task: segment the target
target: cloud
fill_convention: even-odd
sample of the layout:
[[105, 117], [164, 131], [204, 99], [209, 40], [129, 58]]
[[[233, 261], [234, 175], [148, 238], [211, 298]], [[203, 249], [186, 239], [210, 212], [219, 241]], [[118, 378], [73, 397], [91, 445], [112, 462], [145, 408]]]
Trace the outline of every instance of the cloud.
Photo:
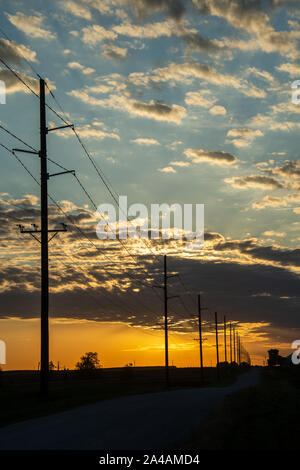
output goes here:
[[179, 34], [178, 27], [174, 21], [169, 20], [160, 22], [153, 23], [149, 23], [142, 25], [138, 25], [127, 22], [114, 26], [112, 29], [115, 33], [133, 38], [145, 39], [153, 39], [165, 36], [168, 37]]
[[213, 107], [209, 110], [210, 114], [215, 115], [226, 115], [227, 113], [226, 108], [223, 106], [215, 106]]
[[185, 40], [189, 47], [207, 54], [215, 55], [225, 49], [225, 46], [219, 41], [213, 39], [203, 38], [199, 33], [191, 32], [183, 32], [182, 35], [183, 40]]
[[185, 96], [185, 103], [192, 106], [197, 106], [201, 107], [208, 108], [212, 106], [218, 101], [214, 98], [210, 97], [212, 91], [208, 90], [199, 90], [201, 91], [193, 92], [187, 92]]
[[[102, 123], [94, 123], [94, 126], [90, 125], [90, 124], [79, 126], [77, 126], [77, 131], [81, 138], [88, 138], [98, 140], [102, 140], [106, 138], [109, 138], [114, 139], [119, 141], [121, 137], [117, 134], [113, 132], [108, 132], [105, 126], [101, 129], [98, 128], [98, 124], [102, 125]], [[67, 130], [57, 130], [56, 134], [64, 138], [69, 138], [73, 135]]]
[[[154, 69], [150, 74], [139, 74], [139, 79], [140, 85], [147, 86], [162, 82], [167, 82], [171, 85], [177, 82], [189, 85], [193, 83], [196, 79], [204, 81], [220, 87], [231, 87], [250, 97], [257, 98], [264, 98], [266, 95], [265, 91], [254, 86], [246, 80], [243, 80], [232, 74], [218, 72], [213, 66], [195, 62], [175, 63], [174, 62], [165, 67]], [[132, 78], [129, 75], [129, 80]]]
[[93, 26], [88, 26], [83, 28], [82, 31], [82, 41], [86, 44], [90, 46], [94, 46], [101, 42], [105, 41], [106, 40], [114, 40], [117, 38], [117, 34], [114, 31], [108, 30], [103, 27], [99, 25], [91, 25]]
[[[299, 280], [296, 273], [300, 265], [300, 250], [289, 250], [274, 244], [266, 246], [266, 241], [253, 238], [241, 239], [230, 239], [219, 233], [206, 231], [204, 246], [200, 253], [189, 254], [187, 259], [180, 241], [153, 242], [153, 247], [173, 252], [176, 268], [192, 292], [197, 292], [201, 278], [201, 289], [205, 303], [230, 312], [230, 320], [239, 322], [242, 328], [243, 322], [249, 322], [254, 327], [262, 318], [278, 328], [297, 325]], [[161, 303], [151, 290], [140, 284], [138, 294], [135, 279], [144, 280], [144, 270], [153, 273], [151, 284], [159, 284], [160, 270], [153, 270], [153, 255], [136, 254], [138, 261], [134, 279], [131, 278], [132, 265], [128, 265], [121, 246], [108, 242], [103, 246], [96, 240], [100, 250], [84, 248], [78, 249], [78, 239], [71, 230], [64, 235], [64, 243], [58, 242], [60, 253], [51, 259], [51, 272], [52, 300], [57, 307], [55, 314], [57, 318], [82, 319], [101, 321], [125, 321], [134, 326], [161, 328]], [[2, 260], [0, 271], [0, 317], [10, 318], [17, 315], [21, 318], [37, 318], [39, 314], [39, 291], [40, 287], [39, 258], [36, 254], [37, 247], [34, 241], [15, 237], [15, 219], [29, 226], [32, 221], [39, 221], [39, 200], [37, 196], [28, 195], [21, 199], [0, 200], [0, 229], [4, 235], [1, 249], [7, 259]], [[93, 235], [96, 222], [92, 212], [88, 213], [69, 201], [61, 201], [65, 210], [88, 234]], [[184, 309], [177, 308], [172, 322], [178, 331], [196, 331], [197, 323], [190, 321], [180, 326], [191, 318]], [[57, 223], [57, 208], [49, 206], [51, 223]], [[117, 262], [103, 269], [102, 264], [108, 265], [104, 255], [108, 255]], [[125, 306], [134, 304], [134, 309], [120, 309], [111, 299]], [[140, 295], [151, 309], [145, 313], [144, 307], [139, 303]], [[23, 256], [22, 265], [17, 265], [16, 253]], [[176, 280], [170, 279], [170, 289], [177, 289]], [[99, 315], [99, 301], [103, 307]]]
[[78, 62], [74, 61], [68, 63], [68, 67], [72, 69], [79, 70], [85, 75], [87, 75], [91, 74], [95, 72], [95, 69], [94, 69], [90, 67], [85, 67]]
[[189, 167], [190, 165], [190, 163], [186, 161], [172, 161], [171, 160], [170, 165], [180, 167]]
[[154, 119], [158, 121], [162, 121], [180, 124], [186, 116], [186, 111], [184, 107], [176, 105], [172, 105], [170, 106], [164, 103], [152, 100], [149, 103], [141, 102], [131, 99], [124, 95], [111, 95], [107, 98], [103, 99], [98, 99], [90, 96], [86, 91], [78, 90], [74, 90], [68, 93], [68, 94], [75, 97], [88, 104], [101, 107], [121, 110], [126, 111], [133, 116], [139, 116]]
[[238, 0], [192, 0], [195, 7], [199, 9], [200, 13], [206, 15], [217, 16], [225, 20], [231, 25], [237, 29], [243, 30], [255, 38], [251, 41], [242, 41], [238, 40], [234, 43], [229, 38], [228, 43], [229, 47], [236, 47], [240, 45], [245, 45], [249, 48], [256, 49], [260, 49], [267, 53], [277, 52], [285, 56], [293, 57], [294, 59], [299, 58], [299, 53], [296, 40], [297, 34], [293, 31], [275, 31], [270, 22], [270, 18], [263, 8], [263, 2], [258, 1], [250, 2], [242, 2]]
[[269, 237], [285, 237], [286, 235], [286, 233], [284, 232], [278, 232], [273, 230], [270, 230], [263, 232], [263, 235]]
[[[257, 201], [252, 204], [252, 208], [256, 210], [261, 210], [266, 208], [267, 207], [275, 208], [282, 207], [289, 207], [291, 204], [300, 203], [300, 196], [299, 192], [294, 194], [288, 194], [281, 197], [279, 197], [265, 196], [262, 201]], [[297, 213], [297, 209], [298, 208], [294, 209], [294, 213]]]
[[263, 135], [262, 131], [257, 129], [257, 130], [247, 128], [243, 128], [237, 129], [236, 128], [229, 130], [227, 133], [227, 137], [229, 137], [233, 140], [229, 140], [226, 142], [230, 143], [239, 148], [246, 147], [252, 144], [256, 137], [262, 137]]
[[144, 17], [149, 14], [155, 13], [159, 11], [165, 11], [169, 16], [173, 18], [178, 19], [182, 18], [182, 17], [185, 12], [185, 8], [181, 0], [124, 0], [128, 3], [134, 8], [134, 10], [139, 17]]
[[139, 145], [151, 146], [154, 145], [160, 145], [160, 144], [156, 139], [144, 138], [137, 138], [130, 141]]
[[258, 175], [249, 175], [247, 176], [241, 177], [225, 178], [225, 182], [231, 185], [232, 187], [240, 189], [247, 189], [253, 187], [263, 189], [265, 190], [270, 189], [279, 189], [284, 187], [277, 179], [271, 177]]
[[247, 75], [249, 75], [251, 74], [259, 78], [261, 78], [269, 82], [269, 83], [273, 83], [275, 80], [273, 76], [267, 71], [262, 71], [254, 67], [249, 67], [246, 71]]
[[[0, 80], [5, 81], [6, 93], [9, 94], [13, 94], [17, 92], [30, 93], [26, 86], [8, 70], [4, 69], [0, 69]], [[39, 83], [36, 79], [18, 72], [19, 77], [33, 89], [37, 93], [39, 93]]]
[[300, 65], [291, 63], [284, 63], [279, 66], [275, 66], [278, 71], [287, 73], [292, 77], [299, 77], [300, 75]]
[[154, 82], [167, 81], [172, 80], [189, 84], [191, 80], [198, 79], [206, 81], [223, 87], [227, 86], [231, 86], [238, 89], [242, 88], [241, 81], [236, 76], [228, 74], [220, 74], [214, 67], [198, 63], [187, 63], [182, 64], [172, 63], [166, 67], [155, 69], [152, 74], [151, 78]]
[[292, 179], [295, 178], [300, 178], [300, 160], [291, 161], [287, 160], [282, 166], [276, 166], [272, 168], [269, 168], [265, 171], [267, 171], [271, 174], [275, 175], [279, 175], [285, 179], [286, 180]]
[[125, 101], [127, 108], [132, 114], [144, 117], [152, 118], [159, 121], [165, 121], [180, 124], [182, 120], [186, 115], [186, 111], [182, 106], [175, 105], [170, 106], [164, 103], [159, 102], [152, 100], [148, 103], [128, 100]]
[[0, 37], [0, 55], [3, 59], [8, 61], [14, 64], [19, 65], [24, 58], [30, 62], [37, 62], [36, 53], [26, 46], [17, 43]]
[[165, 173], [177, 173], [175, 169], [173, 167], [169, 166], [165, 167], [157, 170], [160, 172]]
[[103, 47], [102, 51], [102, 55], [106, 56], [108, 58], [116, 60], [123, 60], [127, 57], [127, 53], [128, 49], [127, 48], [123, 48], [110, 44], [105, 44]]
[[211, 164], [222, 165], [228, 165], [236, 163], [238, 161], [236, 157], [229, 153], [222, 151], [211, 151], [203, 149], [195, 149], [187, 148], [184, 152], [187, 158], [191, 159], [195, 163], [199, 163], [206, 162]]
[[274, 117], [276, 113], [283, 113], [289, 112], [300, 113], [300, 108], [296, 106], [291, 103], [280, 103], [282, 104], [272, 106], [272, 115], [268, 114], [266, 115], [258, 114], [249, 121], [249, 125], [257, 127], [265, 127], [272, 131], [277, 131], [279, 130], [283, 132], [289, 132], [292, 130], [300, 128], [300, 123], [296, 122], [293, 122], [286, 120], [275, 121]]
[[14, 15], [6, 13], [9, 21], [17, 28], [22, 31], [27, 35], [33, 38], [41, 38], [47, 40], [55, 39], [57, 35], [46, 29], [43, 26], [43, 22], [45, 18], [42, 14], [38, 14], [35, 16], [26, 15], [20, 12], [18, 12]]
[[89, 8], [83, 4], [78, 2], [72, 1], [66, 1], [64, 0], [59, 3], [60, 7], [64, 9], [67, 13], [70, 13], [77, 17], [82, 18], [87, 20], [91, 20], [92, 19], [92, 15]]

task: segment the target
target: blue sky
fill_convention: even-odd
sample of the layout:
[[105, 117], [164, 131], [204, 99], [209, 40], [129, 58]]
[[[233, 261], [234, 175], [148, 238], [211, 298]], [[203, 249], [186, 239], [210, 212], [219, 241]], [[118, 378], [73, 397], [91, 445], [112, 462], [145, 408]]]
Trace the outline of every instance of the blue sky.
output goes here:
[[[205, 269], [221, 270], [215, 273], [216, 285], [223, 269], [230, 269], [235, 275], [224, 300], [222, 287], [216, 294], [211, 286], [199, 286], [216, 307], [232, 308], [237, 320], [242, 303], [249, 297], [250, 306], [243, 321], [265, 321], [285, 332], [281, 340], [286, 348], [290, 338], [289, 325], [297, 326], [297, 283], [299, 268], [300, 161], [299, 156], [300, 105], [292, 104], [292, 82], [300, 77], [300, 10], [297, 1], [240, 2], [236, 0], [196, 0], [190, 1], [142, 0], [10, 1], [2, 1], [0, 55], [36, 90], [38, 85], [34, 70], [47, 79], [52, 90], [98, 164], [120, 194], [127, 195], [130, 203], [205, 203], [205, 227], [210, 236], [204, 251], [193, 258], [191, 267], [180, 246], [173, 252], [174, 262], [183, 263], [186, 270], [205, 273]], [[33, 146], [38, 147], [38, 100], [2, 66], [0, 77], [7, 85], [7, 105], [1, 105], [1, 123]], [[98, 205], [111, 200], [70, 129], [48, 137], [49, 156], [68, 168], [75, 169]], [[38, 201], [23, 196], [40, 194], [36, 185], [9, 154], [2, 149], [0, 162], [3, 218], [10, 204], [19, 205], [19, 217], [30, 220], [23, 209], [30, 205], [37, 211]], [[50, 180], [50, 194], [73, 214], [93, 209], [70, 175]], [[244, 285], [251, 278], [251, 284], [241, 299], [229, 304], [239, 289], [240, 269]], [[37, 178], [40, 170], [34, 156], [21, 156]], [[14, 299], [28, 291], [27, 281], [16, 280]], [[18, 146], [6, 133], [1, 132], [1, 142], [10, 148]], [[268, 280], [255, 283], [255, 268], [264, 278], [263, 269], [270, 273]], [[62, 123], [48, 110], [49, 126]], [[9, 243], [22, 243], [9, 228]], [[2, 314], [15, 314], [6, 303]], [[47, 103], [60, 111], [49, 94]], [[92, 231], [94, 221], [92, 217], [85, 227]], [[193, 280], [192, 293], [200, 289]], [[75, 288], [71, 279], [68, 292]], [[60, 315], [69, 313], [61, 306]], [[289, 312], [289, 321], [283, 312]]]

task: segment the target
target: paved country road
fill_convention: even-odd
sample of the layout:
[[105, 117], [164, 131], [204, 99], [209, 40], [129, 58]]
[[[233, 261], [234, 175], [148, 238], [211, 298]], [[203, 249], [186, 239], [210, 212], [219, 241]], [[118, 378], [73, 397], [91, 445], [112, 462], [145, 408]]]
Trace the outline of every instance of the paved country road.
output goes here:
[[260, 378], [260, 370], [253, 369], [238, 378], [237, 382], [233, 385], [225, 388], [209, 388], [180, 390], [122, 397], [117, 399], [103, 401], [44, 417], [29, 420], [4, 427], [0, 429], [0, 449], [49, 449], [140, 450], [161, 449], [172, 446], [172, 443], [187, 439], [194, 430], [200, 427], [206, 416], [228, 395], [243, 388], [257, 385]]

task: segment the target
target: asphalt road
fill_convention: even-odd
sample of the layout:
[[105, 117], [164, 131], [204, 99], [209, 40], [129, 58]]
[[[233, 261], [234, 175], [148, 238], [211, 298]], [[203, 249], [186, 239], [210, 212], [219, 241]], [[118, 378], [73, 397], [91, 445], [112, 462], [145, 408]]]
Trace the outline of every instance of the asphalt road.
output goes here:
[[207, 415], [228, 395], [235, 391], [251, 386], [257, 385], [260, 379], [260, 370], [253, 369], [247, 373], [240, 376], [234, 385], [224, 388], [209, 388], [180, 390], [122, 397], [117, 399], [103, 401], [44, 417], [29, 420], [4, 427], [0, 429], [0, 449], [19, 449], [49, 449], [140, 450], [161, 449], [172, 446], [172, 443], [187, 439], [195, 429], [199, 428]]

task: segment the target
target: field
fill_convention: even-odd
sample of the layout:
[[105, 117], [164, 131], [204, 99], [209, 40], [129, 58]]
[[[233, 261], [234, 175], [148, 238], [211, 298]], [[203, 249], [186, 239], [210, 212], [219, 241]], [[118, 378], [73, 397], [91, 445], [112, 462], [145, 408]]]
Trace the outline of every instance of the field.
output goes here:
[[285, 369], [276, 367], [272, 369], [264, 368], [261, 385], [234, 393], [225, 400], [210, 416], [202, 427], [196, 432], [191, 437], [187, 442], [178, 444], [178, 448], [208, 450], [281, 450], [298, 450], [299, 446], [300, 420], [300, 371], [297, 367]]
[[[123, 367], [125, 368], [101, 369], [84, 376], [77, 371], [54, 371], [50, 373], [49, 395], [46, 399], [41, 397], [39, 393], [39, 373], [35, 371], [7, 371], [1, 373], [0, 398], [0, 426], [34, 417], [51, 414], [84, 404], [128, 395], [157, 392], [166, 390], [165, 371], [163, 367]], [[199, 368], [176, 368], [170, 367], [170, 379], [171, 389], [186, 388], [206, 386], [224, 386], [234, 382], [236, 376], [244, 369], [221, 370], [221, 379], [218, 380], [215, 368], [204, 368], [205, 382], [201, 383]]]

